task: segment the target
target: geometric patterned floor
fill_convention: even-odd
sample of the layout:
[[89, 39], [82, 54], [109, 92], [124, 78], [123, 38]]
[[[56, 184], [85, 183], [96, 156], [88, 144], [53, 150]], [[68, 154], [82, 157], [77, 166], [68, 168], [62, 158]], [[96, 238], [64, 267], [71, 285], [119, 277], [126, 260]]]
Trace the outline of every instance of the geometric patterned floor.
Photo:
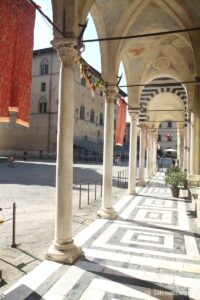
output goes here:
[[17, 283], [4, 293], [3, 299], [8, 300], [36, 299], [55, 300], [112, 300], [161, 299], [165, 300], [178, 299], [200, 299], [200, 232], [197, 228], [194, 220], [189, 201], [183, 198], [172, 198], [170, 189], [163, 184], [164, 174], [160, 171], [145, 188], [138, 187], [136, 196], [125, 195], [115, 206], [119, 214], [117, 219], [112, 221], [97, 219], [74, 238], [76, 244], [83, 248], [84, 254], [73, 266], [65, 265], [50, 261], [45, 261], [27, 275], [20, 279]]

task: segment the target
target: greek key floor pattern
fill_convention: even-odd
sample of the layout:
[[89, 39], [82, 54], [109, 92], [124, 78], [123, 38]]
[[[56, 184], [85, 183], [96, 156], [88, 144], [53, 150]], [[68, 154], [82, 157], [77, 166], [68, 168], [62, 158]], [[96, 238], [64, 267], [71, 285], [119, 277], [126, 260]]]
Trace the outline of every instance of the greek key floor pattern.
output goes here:
[[164, 173], [159, 172], [145, 188], [138, 187], [136, 196], [125, 195], [115, 206], [119, 214], [117, 220], [113, 221], [98, 219], [74, 238], [76, 244], [81, 246], [85, 253], [73, 266], [65, 265], [50, 261], [45, 261], [5, 292], [3, 299], [8, 300], [36, 299], [53, 300], [101, 300], [156, 299], [181, 299], [200, 299], [200, 233], [192, 216], [190, 202], [183, 198], [172, 198], [170, 189], [164, 185]]

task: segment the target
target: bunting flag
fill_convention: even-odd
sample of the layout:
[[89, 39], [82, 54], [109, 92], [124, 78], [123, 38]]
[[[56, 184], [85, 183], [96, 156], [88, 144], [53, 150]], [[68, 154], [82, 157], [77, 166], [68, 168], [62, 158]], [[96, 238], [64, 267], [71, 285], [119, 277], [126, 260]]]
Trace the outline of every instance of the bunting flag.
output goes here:
[[33, 34], [35, 19], [35, 7], [26, 0], [0, 0], [0, 80], [0, 122], [9, 122], [10, 118], [10, 111], [15, 111], [17, 114], [17, 123], [25, 126], [29, 126], [29, 117], [31, 93], [32, 71]]
[[116, 127], [115, 144], [119, 146], [123, 146], [124, 142], [124, 138], [126, 125], [126, 111], [127, 105], [126, 101], [122, 98], [120, 98], [118, 105], [119, 109], [117, 119]]

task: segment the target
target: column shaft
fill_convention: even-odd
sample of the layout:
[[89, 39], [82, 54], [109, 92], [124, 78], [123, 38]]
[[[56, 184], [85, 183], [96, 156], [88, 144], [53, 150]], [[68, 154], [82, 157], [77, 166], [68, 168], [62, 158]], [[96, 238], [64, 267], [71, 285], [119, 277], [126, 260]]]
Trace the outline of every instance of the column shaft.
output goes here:
[[197, 112], [195, 112], [194, 117], [194, 127], [195, 137], [193, 141], [194, 154], [193, 159], [194, 159], [193, 168], [194, 174], [200, 174], [200, 161], [199, 163], [200, 155], [200, 142], [199, 138], [200, 134], [200, 126], [199, 122], [200, 122], [199, 118], [197, 114]]
[[53, 243], [48, 252], [49, 259], [73, 263], [81, 253], [81, 249], [74, 245], [72, 237], [72, 195], [73, 173], [73, 129], [74, 107], [74, 59], [76, 55], [76, 50], [72, 47], [66, 47], [60, 46], [58, 50], [61, 62], [60, 72], [59, 93], [58, 121], [57, 144], [57, 154], [56, 177], [56, 207], [55, 230], [55, 234]]
[[137, 121], [138, 111], [130, 111], [132, 110], [129, 111], [130, 117], [130, 134], [129, 153], [129, 168], [128, 187], [128, 194], [134, 195], [136, 192], [136, 187], [137, 167]]
[[106, 90], [105, 93], [105, 112], [104, 135], [104, 142], [103, 165], [103, 186], [102, 203], [102, 207], [100, 211], [98, 211], [97, 215], [102, 218], [110, 219], [114, 219], [117, 217], [117, 213], [115, 211], [112, 206], [112, 185], [113, 163], [113, 153], [114, 131], [114, 101], [117, 95], [116, 96], [116, 91], [112, 90]]
[[150, 179], [150, 178], [153, 174], [153, 168], [154, 152], [154, 145], [153, 141], [154, 137], [154, 130], [153, 132], [150, 128], [149, 130], [149, 142], [148, 147], [147, 164], [147, 178]]
[[187, 171], [188, 155], [188, 128], [187, 124], [185, 124], [184, 133], [184, 158], [183, 167], [185, 171]]
[[188, 173], [193, 174], [194, 174], [194, 137], [195, 139], [194, 132], [194, 114], [195, 113], [191, 112], [190, 117], [190, 172]]
[[179, 164], [181, 169], [184, 169], [184, 140], [182, 136], [180, 136], [179, 142], [180, 140], [179, 147], [180, 160]]
[[145, 130], [146, 130], [144, 126], [141, 126], [140, 137], [140, 148], [139, 165], [139, 181], [140, 185], [144, 186], [145, 184], [144, 176], [145, 174], [145, 134], [146, 134]]
[[154, 133], [153, 144], [153, 150], [154, 148], [153, 153], [153, 174], [155, 175], [157, 171], [157, 137], [156, 139], [157, 135], [155, 134]]

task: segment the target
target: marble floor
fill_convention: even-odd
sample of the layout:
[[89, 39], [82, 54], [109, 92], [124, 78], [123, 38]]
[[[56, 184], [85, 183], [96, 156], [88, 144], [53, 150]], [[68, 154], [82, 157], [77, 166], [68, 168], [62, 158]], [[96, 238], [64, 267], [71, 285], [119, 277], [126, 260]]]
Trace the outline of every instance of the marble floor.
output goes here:
[[36, 268], [17, 282], [0, 297], [5, 300], [39, 299], [50, 300], [62, 300], [66, 299], [75, 300], [100, 300], [157, 299], [196, 299], [200, 299], [200, 230], [197, 229], [190, 203], [186, 198], [172, 198], [170, 190], [164, 183], [164, 173], [159, 172], [145, 188], [137, 187], [137, 196], [126, 195], [114, 206], [118, 213], [118, 218], [114, 221], [98, 219], [88, 226], [74, 238], [76, 244], [83, 248], [84, 254], [75, 264], [71, 266], [45, 260]]

